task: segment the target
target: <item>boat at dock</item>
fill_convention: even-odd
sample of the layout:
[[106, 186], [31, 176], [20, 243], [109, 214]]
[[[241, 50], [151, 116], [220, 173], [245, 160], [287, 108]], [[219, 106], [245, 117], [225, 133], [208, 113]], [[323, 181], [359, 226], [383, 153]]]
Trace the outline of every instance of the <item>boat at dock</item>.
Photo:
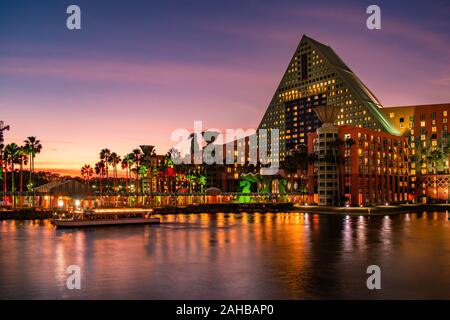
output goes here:
[[52, 221], [57, 228], [85, 227], [92, 226], [104, 226], [123, 225], [146, 224], [160, 224], [160, 219], [153, 216], [153, 209], [127, 209], [129, 208], [122, 209], [114, 208], [112, 209], [96, 209], [79, 211], [75, 211], [67, 213], [56, 213]]

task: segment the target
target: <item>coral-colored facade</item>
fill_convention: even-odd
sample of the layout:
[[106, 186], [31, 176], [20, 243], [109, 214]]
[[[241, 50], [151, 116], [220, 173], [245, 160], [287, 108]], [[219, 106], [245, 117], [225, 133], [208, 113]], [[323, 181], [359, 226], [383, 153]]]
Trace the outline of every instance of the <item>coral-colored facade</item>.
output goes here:
[[[339, 126], [339, 149], [338, 172], [339, 190], [341, 197], [345, 197], [353, 205], [359, 205], [406, 202], [412, 199], [409, 193], [408, 168], [408, 159], [409, 153], [408, 138], [396, 136], [385, 132], [369, 130], [361, 127]], [[317, 165], [312, 163], [308, 167], [310, 202], [317, 203]], [[318, 133], [308, 133], [308, 153], [313, 154]], [[353, 139], [354, 144], [350, 143]]]
[[[450, 103], [439, 104], [383, 108], [381, 109], [386, 115], [392, 123], [401, 133], [409, 138], [410, 150], [411, 157], [410, 162], [410, 185], [411, 191], [417, 197], [418, 201], [423, 202], [429, 199], [440, 200], [449, 200], [450, 175], [449, 162], [450, 155], [447, 153], [449, 144], [450, 131], [448, 120], [450, 116]], [[434, 161], [430, 160], [430, 154], [435, 150], [440, 150], [443, 156], [439, 161]]]

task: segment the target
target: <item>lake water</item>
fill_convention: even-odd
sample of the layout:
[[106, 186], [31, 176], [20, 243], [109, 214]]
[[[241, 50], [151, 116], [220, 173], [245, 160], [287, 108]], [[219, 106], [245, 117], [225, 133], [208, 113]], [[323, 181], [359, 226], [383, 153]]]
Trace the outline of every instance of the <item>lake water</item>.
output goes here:
[[[405, 214], [393, 216], [345, 217], [298, 213], [278, 214], [213, 214], [164, 216], [160, 225], [106, 227], [66, 230], [56, 230], [49, 221], [0, 221], [0, 299], [281, 299], [352, 298], [371, 299], [450, 298], [450, 224], [448, 213]], [[381, 269], [381, 290], [369, 291], [366, 286], [366, 267], [377, 264]], [[71, 264], [81, 267], [81, 290], [66, 289], [67, 269]]]

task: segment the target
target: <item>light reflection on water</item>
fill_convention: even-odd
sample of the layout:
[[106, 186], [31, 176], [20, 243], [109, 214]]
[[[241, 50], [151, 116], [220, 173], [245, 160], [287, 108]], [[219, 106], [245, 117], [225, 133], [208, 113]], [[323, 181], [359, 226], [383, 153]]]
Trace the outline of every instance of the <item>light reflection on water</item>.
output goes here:
[[[353, 216], [341, 217], [301, 213], [253, 214], [193, 214], [164, 216], [160, 226], [128, 226], [80, 229], [56, 230], [48, 221], [32, 222], [0, 221], [0, 299], [30, 298], [35, 299], [73, 298], [102, 299], [225, 299], [382, 298], [450, 298], [450, 239], [448, 213], [439, 213], [407, 214], [395, 216]], [[380, 265], [382, 272], [382, 290], [374, 292], [366, 289], [366, 267], [372, 264]], [[69, 290], [65, 289], [66, 269], [71, 264], [80, 265], [82, 272], [82, 290]]]

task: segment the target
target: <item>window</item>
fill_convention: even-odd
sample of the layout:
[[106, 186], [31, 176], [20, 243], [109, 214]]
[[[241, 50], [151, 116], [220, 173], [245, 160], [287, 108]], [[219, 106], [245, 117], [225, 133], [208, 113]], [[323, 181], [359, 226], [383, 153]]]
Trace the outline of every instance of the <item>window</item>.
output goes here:
[[426, 124], [425, 121], [421, 121], [420, 123], [421, 127], [425, 127]]
[[392, 111], [389, 115], [390, 118], [394, 118], [395, 117], [395, 113], [393, 112]]

